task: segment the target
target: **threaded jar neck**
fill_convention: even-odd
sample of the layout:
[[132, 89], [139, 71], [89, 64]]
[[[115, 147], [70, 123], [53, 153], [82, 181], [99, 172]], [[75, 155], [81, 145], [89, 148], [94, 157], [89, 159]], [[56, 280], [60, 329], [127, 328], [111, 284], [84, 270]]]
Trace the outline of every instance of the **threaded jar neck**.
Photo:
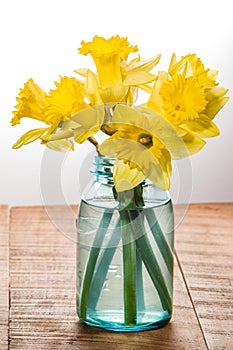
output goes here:
[[115, 160], [115, 158], [111, 157], [104, 156], [98, 155], [99, 156], [95, 156], [93, 165], [95, 166], [95, 170], [90, 172], [94, 175], [95, 175], [97, 181], [101, 183], [113, 186], [113, 168]]

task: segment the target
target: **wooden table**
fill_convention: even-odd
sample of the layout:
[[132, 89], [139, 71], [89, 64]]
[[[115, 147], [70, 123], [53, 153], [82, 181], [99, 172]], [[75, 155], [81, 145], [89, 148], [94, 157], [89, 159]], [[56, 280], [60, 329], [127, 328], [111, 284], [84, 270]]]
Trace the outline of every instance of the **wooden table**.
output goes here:
[[[16, 207], [9, 210], [6, 205], [0, 207], [0, 349], [18, 349], [22, 350], [33, 349], [41, 349], [112, 350], [175, 349], [179, 350], [224, 349], [233, 349], [233, 203], [231, 204], [191, 204], [185, 218], [176, 230], [176, 243], [174, 297], [174, 314], [171, 322], [163, 329], [134, 333], [117, 333], [86, 326], [80, 323], [76, 315], [75, 306], [75, 244], [73, 234], [67, 236], [63, 231], [72, 232], [74, 226], [60, 207], [51, 207], [48, 212], [42, 207]], [[75, 219], [75, 207], [68, 209]], [[62, 225], [63, 234], [57, 229]]]

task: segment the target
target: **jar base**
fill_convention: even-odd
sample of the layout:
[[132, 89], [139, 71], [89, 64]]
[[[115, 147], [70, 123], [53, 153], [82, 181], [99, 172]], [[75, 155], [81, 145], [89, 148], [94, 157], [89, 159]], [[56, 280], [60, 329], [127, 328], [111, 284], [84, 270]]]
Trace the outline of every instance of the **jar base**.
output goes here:
[[135, 324], [137, 325], [125, 325], [124, 323], [117, 321], [117, 317], [116, 316], [111, 318], [111, 322], [109, 317], [109, 321], [104, 320], [97, 317], [89, 317], [86, 319], [81, 319], [80, 317], [80, 321], [90, 326], [95, 327], [101, 328], [106, 330], [118, 332], [134, 332], [143, 331], [161, 328], [167, 325], [171, 319], [171, 317], [168, 313], [164, 313], [163, 317], [161, 317], [155, 321], [151, 321]]

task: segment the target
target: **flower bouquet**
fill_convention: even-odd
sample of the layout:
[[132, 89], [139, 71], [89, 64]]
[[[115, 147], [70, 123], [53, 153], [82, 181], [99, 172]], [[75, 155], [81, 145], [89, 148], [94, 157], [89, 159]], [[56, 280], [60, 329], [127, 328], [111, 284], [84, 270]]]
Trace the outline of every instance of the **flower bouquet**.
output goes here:
[[[96, 67], [95, 72], [88, 68], [80, 68], [75, 70], [79, 78], [63, 76], [48, 93], [39, 87], [32, 79], [28, 80], [20, 91], [11, 125], [17, 125], [23, 117], [33, 118], [47, 125], [26, 132], [12, 147], [16, 149], [38, 139], [42, 144], [56, 151], [67, 151], [74, 150], [74, 144], [89, 141], [96, 148], [95, 167], [95, 181], [86, 190], [79, 205], [78, 229], [77, 280], [77, 308], [80, 319], [87, 324], [114, 330], [131, 331], [162, 327], [170, 320], [172, 312], [172, 292], [174, 229], [172, 204], [169, 196], [170, 178], [172, 170], [171, 160], [187, 157], [200, 151], [206, 143], [204, 139], [219, 135], [219, 130], [213, 120], [216, 115], [228, 100], [227, 89], [217, 86], [217, 71], [206, 69], [197, 54], [188, 54], [179, 59], [173, 54], [167, 71], [153, 72], [154, 67], [159, 63], [160, 54], [144, 61], [137, 53], [139, 47], [130, 45], [127, 38], [122, 38], [117, 35], [107, 39], [95, 36], [91, 42], [81, 42], [80, 54], [92, 56]], [[139, 93], [144, 95], [144, 103], [136, 104]]]

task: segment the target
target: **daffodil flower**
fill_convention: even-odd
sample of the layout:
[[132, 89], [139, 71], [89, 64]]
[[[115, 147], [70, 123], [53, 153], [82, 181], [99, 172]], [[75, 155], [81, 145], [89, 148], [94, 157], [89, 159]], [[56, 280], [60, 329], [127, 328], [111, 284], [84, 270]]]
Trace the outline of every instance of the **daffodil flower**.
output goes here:
[[[142, 183], [146, 178], [146, 177], [142, 171], [137, 167], [132, 167], [132, 162], [128, 162], [123, 160], [117, 159], [116, 158], [114, 165], [113, 171], [114, 185], [117, 192], [121, 192], [132, 189]], [[100, 148], [104, 147], [106, 146], [100, 146], [102, 147]]]
[[42, 143], [46, 143], [48, 147], [55, 148], [58, 150], [73, 149], [73, 143], [67, 139], [66, 142], [59, 140], [55, 142], [50, 142], [55, 140], [51, 140], [51, 135], [55, 134], [59, 126], [66, 120], [79, 111], [88, 107], [88, 104], [84, 102], [84, 85], [75, 78], [62, 77], [59, 82], [55, 82], [56, 89], [50, 90], [49, 95], [43, 90], [31, 79], [26, 82], [17, 99], [18, 103], [14, 112], [13, 111], [14, 116], [11, 121], [13, 126], [21, 122], [21, 118], [26, 117], [33, 118], [50, 126], [46, 127], [31, 130], [24, 134], [13, 146], [13, 148], [17, 148], [41, 138]]
[[173, 55], [168, 72], [159, 72], [158, 77], [152, 89], [147, 105], [148, 107], [164, 116], [175, 127], [179, 129], [179, 133], [184, 135], [184, 142], [191, 139], [186, 133], [192, 133], [195, 137], [193, 137], [193, 144], [189, 143], [194, 154], [200, 150], [200, 146], [195, 147], [196, 137], [205, 138], [217, 136], [219, 133], [219, 129], [212, 120], [220, 109], [224, 106], [228, 99], [225, 95], [228, 90], [217, 86], [216, 77], [218, 72], [208, 69], [204, 69], [204, 66], [200, 59], [193, 55], [184, 56], [179, 62], [176, 62], [175, 54]]
[[216, 80], [218, 74], [218, 70], [205, 69], [204, 65], [200, 59], [194, 54], [190, 54], [182, 57], [180, 61], [176, 62], [176, 57], [174, 53], [170, 63], [169, 69], [169, 73], [172, 77], [176, 74], [182, 74], [183, 77], [187, 78], [192, 76], [196, 79], [198, 84], [204, 91], [206, 103], [206, 108], [199, 113], [199, 118], [195, 121], [183, 122], [182, 127], [186, 129], [196, 133], [205, 138], [210, 137], [216, 136], [220, 133], [217, 127], [212, 121], [216, 115], [227, 102], [230, 98], [227, 96], [225, 96], [228, 91], [229, 90], [218, 86], [218, 82]]
[[138, 51], [138, 46], [129, 46], [128, 38], [120, 38], [118, 35], [107, 40], [107, 39], [97, 36], [94, 37], [92, 42], [86, 42], [82, 41], [81, 44], [82, 45], [78, 52], [85, 55], [91, 54], [96, 65], [101, 85], [104, 88], [108, 87], [112, 85], [120, 85], [122, 81], [121, 77], [120, 64], [120, 59], [127, 60], [129, 53]]
[[[12, 148], [17, 148], [39, 139], [50, 148], [60, 151], [73, 149], [73, 140], [80, 144], [89, 139], [98, 149], [98, 145], [93, 136], [101, 130], [110, 137], [99, 147], [99, 151], [107, 155], [114, 155], [118, 158], [114, 170], [116, 186], [120, 192], [127, 187], [137, 186], [145, 177], [149, 178], [161, 188], [169, 188], [170, 160], [186, 157], [199, 151], [205, 144], [203, 138], [212, 137], [218, 135], [219, 131], [213, 120], [216, 115], [229, 99], [226, 95], [227, 89], [218, 86], [216, 79], [218, 72], [205, 68], [201, 60], [194, 54], [183, 56], [178, 62], [174, 53], [167, 72], [161, 71], [156, 75], [151, 71], [160, 60], [160, 54], [148, 60], [141, 60], [139, 55], [129, 60], [129, 55], [137, 52], [139, 47], [130, 45], [127, 38], [116, 35], [108, 39], [97, 36], [90, 42], [82, 41], [79, 52], [84, 55], [91, 55], [95, 63], [97, 72], [93, 72], [89, 69], [79, 69], [75, 71], [85, 78], [83, 82], [75, 78], [61, 77], [59, 82], [55, 82], [55, 87], [48, 94], [30, 79], [25, 83], [24, 88], [20, 90], [14, 115], [11, 121], [12, 125], [19, 124], [22, 118], [29, 117], [47, 125], [31, 130], [22, 135]], [[144, 105], [132, 107], [137, 97], [138, 89], [142, 89], [149, 93], [149, 99]], [[128, 178], [130, 185], [124, 185]]]
[[[79, 51], [80, 53], [85, 55], [90, 54], [94, 60], [97, 70], [96, 80], [98, 80], [100, 93], [103, 103], [122, 102], [127, 102], [132, 103], [134, 99], [134, 95], [135, 87], [142, 85], [155, 80], [156, 76], [149, 71], [159, 62], [160, 54], [147, 61], [141, 61], [139, 57], [128, 62], [127, 61], [129, 54], [138, 51], [137, 46], [131, 46], [126, 38], [121, 38], [117, 35], [112, 37], [109, 39], [105, 39], [101, 37], [95, 36], [92, 42], [86, 42], [82, 41]], [[86, 77], [88, 70], [78, 69], [76, 72]], [[93, 75], [91, 79], [95, 79]], [[86, 90], [89, 90], [88, 85]]]
[[14, 117], [11, 119], [11, 123], [13, 126], [20, 123], [22, 117], [27, 117], [32, 118], [46, 123], [46, 119], [43, 110], [49, 105], [47, 100], [48, 94], [37, 85], [31, 77], [24, 85], [24, 88], [20, 89], [19, 95], [16, 99], [18, 103], [15, 107], [17, 109], [13, 113]]
[[47, 98], [48, 102], [48, 106], [44, 111], [45, 116], [48, 123], [55, 123], [64, 121], [68, 119], [73, 115], [79, 111], [88, 107], [88, 104], [84, 100], [84, 88], [83, 83], [74, 78], [70, 78], [65, 76], [60, 78], [60, 82], [55, 82], [56, 89], [50, 90], [50, 94]]
[[[160, 188], [164, 189], [168, 189], [170, 185], [171, 165], [171, 157], [166, 145], [166, 142], [169, 148], [176, 142], [179, 142], [180, 138], [176, 132], [163, 118], [156, 114], [157, 118], [147, 113], [146, 109], [117, 104], [115, 108], [112, 119], [112, 123], [117, 131], [110, 137], [103, 142], [99, 147], [99, 152], [104, 155], [116, 157], [124, 162], [116, 162], [114, 172], [114, 181], [117, 192], [123, 191], [135, 187], [146, 178], [149, 179]], [[164, 134], [164, 122], [169, 127]]]
[[105, 113], [104, 106], [100, 104], [100, 106], [89, 107], [82, 110], [76, 113], [66, 121], [64, 121], [62, 125], [57, 132], [50, 136], [49, 141], [61, 140], [73, 137], [76, 142], [81, 144], [82, 143], [90, 138], [100, 130], [102, 125], [103, 125]]
[[13, 113], [14, 117], [12, 118], [11, 122], [13, 126], [20, 123], [22, 118], [27, 117], [32, 118], [50, 125], [46, 127], [34, 129], [27, 132], [19, 138], [19, 139], [13, 146], [14, 150], [20, 147], [36, 140], [44, 136], [49, 137], [54, 131], [57, 127], [57, 124], [48, 123], [47, 119], [43, 111], [48, 107], [48, 94], [43, 90], [35, 83], [33, 79], [29, 79], [24, 85], [24, 88], [20, 89], [19, 95], [16, 99], [18, 103], [15, 107], [16, 109]]
[[190, 76], [195, 76], [198, 81], [199, 85], [205, 88], [213, 87], [218, 85], [217, 81], [216, 83], [216, 78], [218, 74], [218, 70], [205, 69], [204, 65], [201, 60], [202, 59], [198, 58], [196, 54], [189, 54], [181, 57], [181, 59], [177, 62], [175, 53], [174, 55], [173, 53], [170, 63], [168, 71], [171, 76], [175, 75], [176, 74], [180, 74], [187, 78]]
[[169, 120], [171, 121], [176, 125], [180, 125], [184, 121], [194, 120], [198, 118], [200, 113], [204, 110], [207, 104], [207, 100], [205, 99], [205, 95], [204, 88], [199, 85], [197, 79], [191, 76], [185, 79], [182, 75], [176, 74], [169, 80], [162, 85], [159, 92], [161, 98], [163, 102], [163, 108]]

